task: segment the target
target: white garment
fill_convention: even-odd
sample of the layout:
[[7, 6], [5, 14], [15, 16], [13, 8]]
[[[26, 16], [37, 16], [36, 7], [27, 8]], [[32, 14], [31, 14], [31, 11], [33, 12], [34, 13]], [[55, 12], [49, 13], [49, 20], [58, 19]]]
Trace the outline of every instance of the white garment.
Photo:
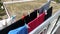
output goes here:
[[13, 19], [10, 18], [6, 19], [7, 24], [6, 22], [7, 26], [8, 26], [12, 24], [12, 20]]
[[15, 16], [12, 17], [7, 19], [1, 20], [0, 21], [0, 30], [1, 30], [6, 27], [12, 24], [13, 22], [14, 24]]
[[8, 26], [15, 22], [15, 15], [10, 18], [6, 19], [7, 23], [7, 27]]
[[4, 28], [6, 24], [5, 18], [4, 20], [1, 20], [0, 23], [0, 30]]

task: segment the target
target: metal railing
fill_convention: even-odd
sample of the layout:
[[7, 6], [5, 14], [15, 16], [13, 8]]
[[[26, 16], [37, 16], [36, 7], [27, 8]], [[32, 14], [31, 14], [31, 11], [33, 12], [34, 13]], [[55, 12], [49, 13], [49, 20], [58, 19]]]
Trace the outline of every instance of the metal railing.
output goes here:
[[44, 22], [41, 24], [39, 26], [29, 33], [30, 34], [39, 34], [37, 33], [42, 32], [42, 29], [43, 31], [45, 27], [46, 29], [49, 23], [50, 24], [54, 19], [58, 18], [58, 17], [60, 14], [60, 10], [57, 12], [49, 18]]
[[26, 2], [35, 1], [33, 0], [22, 0], [18, 1], [11, 1], [3, 2], [4, 4], [8, 4], [17, 3], [22, 2]]

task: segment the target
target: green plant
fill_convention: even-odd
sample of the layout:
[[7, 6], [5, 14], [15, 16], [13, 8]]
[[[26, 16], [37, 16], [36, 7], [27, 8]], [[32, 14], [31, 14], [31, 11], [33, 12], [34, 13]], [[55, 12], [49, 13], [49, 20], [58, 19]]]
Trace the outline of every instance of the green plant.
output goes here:
[[60, 3], [60, 0], [54, 0], [58, 3]]
[[2, 19], [2, 16], [6, 15], [5, 10], [6, 9], [2, 9], [1, 6], [3, 6], [3, 2], [2, 4], [1, 0], [0, 1], [0, 15], [0, 19]]

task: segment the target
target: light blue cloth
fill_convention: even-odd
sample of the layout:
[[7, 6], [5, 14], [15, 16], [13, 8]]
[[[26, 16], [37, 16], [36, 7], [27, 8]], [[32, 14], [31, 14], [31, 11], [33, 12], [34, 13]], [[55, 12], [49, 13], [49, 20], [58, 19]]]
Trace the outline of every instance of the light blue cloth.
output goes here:
[[16, 15], [14, 15], [10, 17], [13, 19], [15, 19]]
[[8, 34], [28, 34], [28, 30], [26, 25], [23, 26], [18, 28], [10, 31], [9, 32]]

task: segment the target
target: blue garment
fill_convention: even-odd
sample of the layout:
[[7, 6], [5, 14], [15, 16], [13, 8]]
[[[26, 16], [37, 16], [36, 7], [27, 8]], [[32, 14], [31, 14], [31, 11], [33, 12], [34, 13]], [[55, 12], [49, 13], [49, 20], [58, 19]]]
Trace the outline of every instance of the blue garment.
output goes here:
[[26, 25], [23, 26], [18, 28], [10, 31], [9, 32], [8, 34], [28, 34], [28, 30]]

